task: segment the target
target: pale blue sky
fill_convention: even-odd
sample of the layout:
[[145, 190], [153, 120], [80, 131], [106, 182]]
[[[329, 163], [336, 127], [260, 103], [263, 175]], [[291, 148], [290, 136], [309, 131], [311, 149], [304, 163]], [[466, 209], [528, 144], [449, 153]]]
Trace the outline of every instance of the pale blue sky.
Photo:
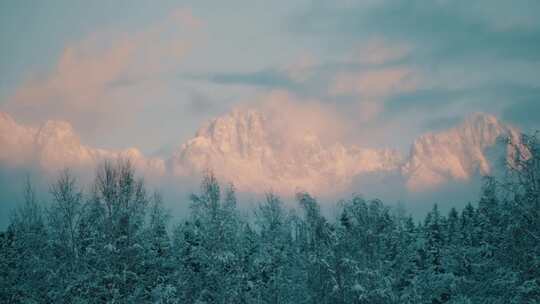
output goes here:
[[[3, 1], [0, 6], [0, 109], [13, 115], [16, 120], [36, 125], [47, 119], [62, 119], [71, 122], [86, 144], [114, 148], [134, 146], [149, 154], [184, 142], [205, 121], [229, 110], [239, 103], [256, 102], [257, 97], [273, 90], [286, 90], [302, 99], [313, 98], [333, 106], [358, 130], [347, 139], [364, 145], [407, 147], [413, 137], [428, 130], [445, 128], [472, 111], [490, 112], [527, 130], [538, 128], [540, 107], [540, 19], [535, 14], [540, 11], [540, 3], [535, 1], [428, 1], [161, 1]], [[72, 46], [93, 61], [93, 48], [114, 48], [117, 39], [126, 35], [132, 39], [141, 33], [149, 37], [134, 47], [146, 49], [145, 55], [134, 60], [102, 89], [105, 93], [96, 95], [95, 103], [103, 107], [110, 105], [110, 112], [122, 112], [121, 118], [102, 110], [93, 112], [86, 107], [69, 107], [72, 96], [55, 91], [37, 106], [10, 106], [17, 91], [27, 89], [29, 78], [38, 84], [52, 78], [66, 49]], [[184, 55], [154, 72], [145, 74], [147, 66], [140, 63], [141, 58], [155, 64], [165, 62], [147, 44], [164, 44], [176, 40], [190, 46]], [[178, 27], [164, 22], [178, 9], [189, 19]], [[371, 87], [382, 86], [374, 91], [352, 88], [360, 79]], [[90, 47], [81, 44], [93, 37]], [[81, 70], [77, 77], [85, 78], [85, 71]], [[192, 28], [191, 17], [198, 25]], [[118, 98], [134, 99], [129, 103]]]

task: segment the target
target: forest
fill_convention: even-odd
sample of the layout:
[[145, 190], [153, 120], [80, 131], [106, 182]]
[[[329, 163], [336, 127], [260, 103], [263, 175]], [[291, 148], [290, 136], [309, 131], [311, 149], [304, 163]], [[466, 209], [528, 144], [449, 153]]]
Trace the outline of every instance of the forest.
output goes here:
[[50, 185], [50, 200], [42, 201], [29, 180], [23, 192], [24, 202], [12, 215], [8, 228], [0, 234], [0, 302], [5, 303], [379, 303], [491, 303], [540, 303], [540, 145], [537, 135], [523, 135], [524, 149], [516, 149], [507, 162], [504, 177], [485, 177], [481, 196], [461, 210], [452, 209], [443, 215], [435, 204], [422, 221], [416, 221], [405, 212], [375, 199], [369, 200], [357, 195], [338, 202], [339, 214], [336, 218], [325, 218], [316, 199], [308, 193], [297, 193], [295, 209], [271, 192], [247, 216], [238, 209], [234, 186], [221, 184], [211, 172], [204, 175], [199, 192], [190, 196], [190, 213], [177, 222], [173, 221], [160, 195], [149, 190], [128, 160], [103, 162], [98, 168], [92, 184], [86, 192], [69, 170], [62, 171], [56, 181]]

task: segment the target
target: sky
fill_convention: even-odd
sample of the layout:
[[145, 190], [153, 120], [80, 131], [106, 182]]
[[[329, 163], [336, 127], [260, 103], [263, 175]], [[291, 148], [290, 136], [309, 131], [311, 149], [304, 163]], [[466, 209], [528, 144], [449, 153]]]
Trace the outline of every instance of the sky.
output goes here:
[[406, 152], [414, 139], [421, 134], [447, 129], [473, 112], [489, 113], [527, 132], [540, 129], [540, 17], [540, 2], [534, 0], [502, 1], [394, 1], [380, 0], [348, 1], [159, 1], [22, 1], [0, 2], [0, 111], [7, 113], [18, 123], [37, 128], [48, 120], [61, 120], [69, 123], [85, 145], [106, 149], [125, 149], [133, 146], [149, 156], [166, 154], [192, 137], [204, 123], [241, 105], [256, 105], [277, 91], [294, 97], [292, 102], [306, 107], [315, 103], [332, 110], [347, 128], [339, 138], [344, 142], [377, 148], [390, 147]]
[[[134, 146], [149, 154], [189, 138], [204, 121], [272, 90], [285, 90], [305, 98], [316, 98], [337, 108], [361, 130], [379, 129], [377, 136], [366, 136], [359, 131], [353, 140], [377, 145], [404, 144], [423, 131], [444, 127], [474, 111], [490, 112], [523, 128], [534, 129], [539, 125], [532, 109], [539, 110], [540, 20], [534, 15], [540, 7], [537, 1], [479, 1], [472, 5], [467, 1], [339, 1], [329, 3], [325, 1], [240, 1], [221, 3], [210, 1], [179, 2], [123, 1], [97, 1], [89, 3], [77, 1], [18, 1], [14, 3], [1, 3], [0, 107], [24, 123], [38, 124], [48, 119], [62, 119], [72, 123], [84, 142], [95, 146], [116, 148]], [[401, 125], [400, 134], [396, 134], [395, 125]]]

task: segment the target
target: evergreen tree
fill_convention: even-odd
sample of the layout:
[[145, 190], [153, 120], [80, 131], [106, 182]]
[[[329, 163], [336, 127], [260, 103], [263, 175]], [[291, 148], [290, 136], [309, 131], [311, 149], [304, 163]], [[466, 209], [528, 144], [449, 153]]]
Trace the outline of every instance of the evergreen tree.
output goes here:
[[0, 300], [7, 303], [427, 303], [540, 303], [540, 265], [539, 150], [536, 136], [523, 138], [523, 145], [514, 146], [513, 157], [507, 164], [507, 176], [502, 180], [486, 176], [477, 205], [468, 204], [460, 211], [452, 208], [446, 216], [440, 213], [437, 204], [418, 225], [401, 209], [392, 209], [378, 200], [367, 201], [358, 195], [338, 203], [340, 209], [335, 220], [325, 218], [316, 199], [307, 193], [297, 193], [298, 215], [274, 194], [269, 193], [257, 207], [251, 220], [240, 215], [234, 188], [231, 184], [223, 189], [214, 175], [208, 171], [202, 180], [200, 192], [191, 196], [191, 212], [170, 231], [170, 216], [160, 195], [148, 196], [143, 180], [137, 178], [129, 161], [106, 162], [99, 167], [93, 183], [85, 193], [68, 170], [63, 171], [50, 187], [51, 201], [47, 206], [37, 199], [34, 189], [28, 179], [23, 194], [24, 202], [14, 212], [7, 230], [0, 233]]

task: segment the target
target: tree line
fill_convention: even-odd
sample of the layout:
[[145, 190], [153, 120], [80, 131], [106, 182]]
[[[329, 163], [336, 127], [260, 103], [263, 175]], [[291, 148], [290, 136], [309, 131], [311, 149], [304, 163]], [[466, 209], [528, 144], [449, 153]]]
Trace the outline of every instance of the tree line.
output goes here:
[[540, 303], [540, 145], [537, 137], [523, 135], [524, 149], [514, 148], [504, 179], [485, 177], [481, 198], [461, 210], [451, 209], [448, 214], [442, 214], [436, 205], [418, 224], [409, 216], [376, 200], [367, 200], [358, 195], [338, 202], [339, 211], [337, 218], [328, 219], [322, 215], [317, 200], [308, 193], [298, 193], [296, 197], [297, 209], [288, 208], [277, 195], [269, 192], [249, 217], [239, 213], [234, 186], [223, 186], [209, 171], [203, 178], [199, 193], [190, 196], [190, 215], [175, 225], [159, 194], [149, 192], [128, 161], [106, 162], [99, 167], [89, 191], [84, 191], [67, 169], [50, 187], [51, 201], [46, 204], [40, 203], [30, 182], [26, 183], [23, 204], [14, 212], [7, 230], [0, 235], [0, 301], [4, 303], [431, 303]]

